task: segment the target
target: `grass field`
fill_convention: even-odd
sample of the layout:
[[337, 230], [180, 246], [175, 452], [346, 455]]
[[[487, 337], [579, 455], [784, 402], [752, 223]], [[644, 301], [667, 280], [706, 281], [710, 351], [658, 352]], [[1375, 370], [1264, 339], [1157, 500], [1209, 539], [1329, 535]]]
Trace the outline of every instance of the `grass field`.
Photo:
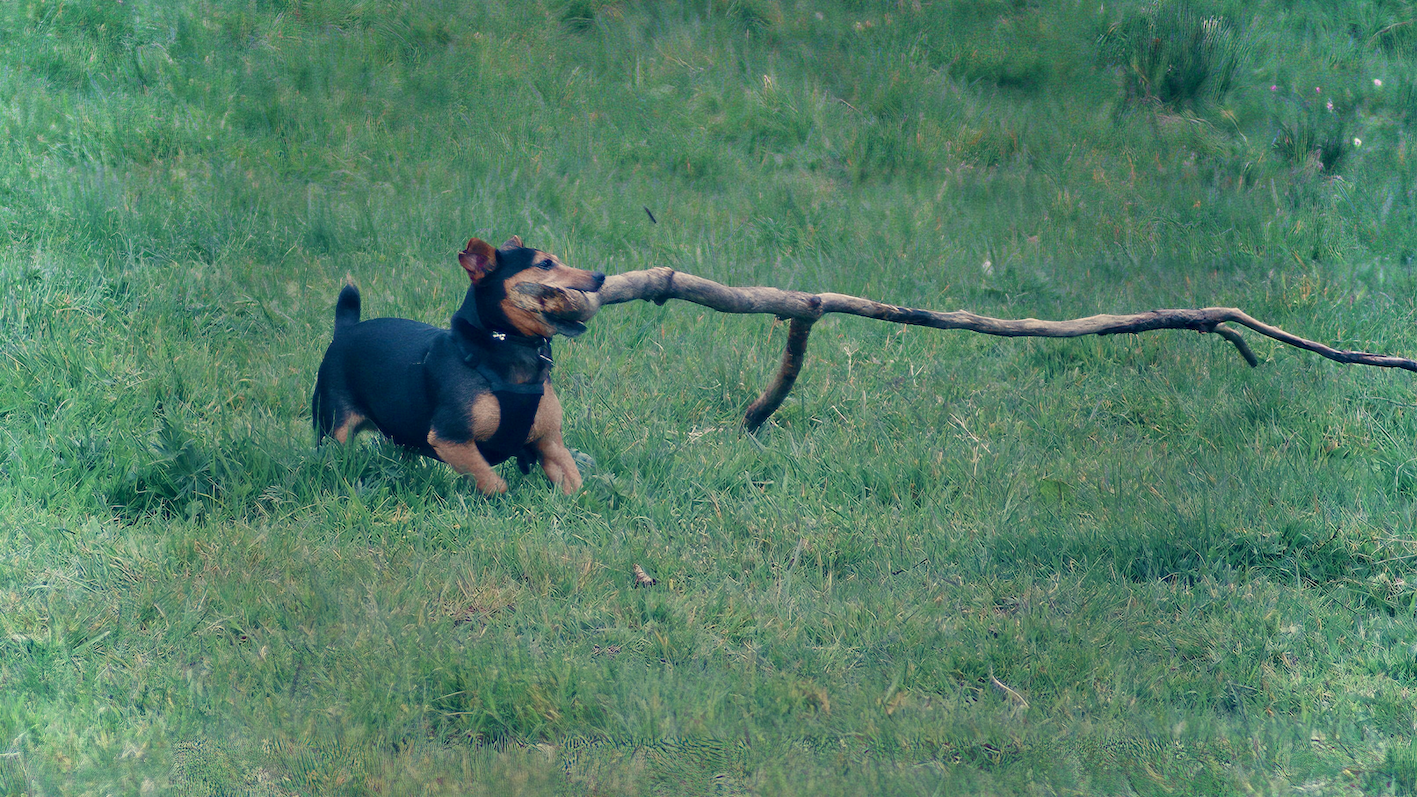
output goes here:
[[[679, 303], [611, 306], [556, 352], [568, 443], [598, 462], [573, 498], [506, 466], [511, 492], [487, 501], [445, 467], [375, 440], [315, 450], [308, 399], [345, 275], [361, 285], [366, 313], [445, 322], [466, 286], [453, 254], [471, 237], [522, 237], [572, 264], [613, 273], [664, 265], [726, 283], [849, 293], [914, 307], [1046, 318], [1220, 304], [1342, 348], [1417, 355], [1417, 16], [1397, 0], [1204, 2], [701, 0], [686, 4], [552, 0], [522, 4], [340, 0], [19, 0], [0, 6], [0, 703], [0, 794], [1409, 794], [1417, 790], [1417, 422], [1411, 374], [1346, 367], [1256, 338], [1261, 367], [1250, 369], [1222, 339], [1173, 332], [1068, 341], [984, 338], [833, 316], [817, 324], [798, 389], [756, 438], [737, 425], [779, 358], [786, 325]], [[631, 588], [636, 563], [660, 579], [653, 589]]]

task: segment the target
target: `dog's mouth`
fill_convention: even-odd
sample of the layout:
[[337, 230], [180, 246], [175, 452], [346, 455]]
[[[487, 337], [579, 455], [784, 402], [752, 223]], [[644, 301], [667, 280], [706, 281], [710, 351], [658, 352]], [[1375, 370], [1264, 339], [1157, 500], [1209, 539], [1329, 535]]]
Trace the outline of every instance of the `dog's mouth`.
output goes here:
[[509, 297], [517, 306], [542, 318], [559, 334], [574, 338], [587, 330], [586, 322], [600, 309], [590, 296], [594, 291], [589, 292], [571, 288], [563, 288], [530, 281], [515, 284]]
[[581, 322], [547, 316], [546, 319], [551, 326], [555, 329], [557, 333], [566, 337], [571, 338], [576, 337], [588, 330], [587, 325]]

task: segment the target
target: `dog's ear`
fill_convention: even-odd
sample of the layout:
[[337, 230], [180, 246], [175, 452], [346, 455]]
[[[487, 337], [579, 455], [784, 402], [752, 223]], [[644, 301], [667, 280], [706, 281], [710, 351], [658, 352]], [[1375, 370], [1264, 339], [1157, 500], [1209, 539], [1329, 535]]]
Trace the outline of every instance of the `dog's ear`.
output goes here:
[[467, 271], [472, 282], [476, 283], [495, 270], [497, 265], [496, 252], [491, 245], [477, 238], [470, 239], [465, 250], [458, 255], [459, 264]]
[[519, 235], [514, 235], [502, 245], [501, 249], [510, 249], [523, 248], [523, 242]]

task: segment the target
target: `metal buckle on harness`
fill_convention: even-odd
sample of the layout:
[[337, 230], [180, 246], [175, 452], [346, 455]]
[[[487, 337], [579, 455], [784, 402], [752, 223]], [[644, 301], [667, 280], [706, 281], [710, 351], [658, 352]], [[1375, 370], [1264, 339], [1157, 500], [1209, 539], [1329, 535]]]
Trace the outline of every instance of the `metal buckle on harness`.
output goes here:
[[490, 333], [490, 337], [497, 341], [502, 342], [506, 340], [506, 333], [499, 331], [493, 331]]

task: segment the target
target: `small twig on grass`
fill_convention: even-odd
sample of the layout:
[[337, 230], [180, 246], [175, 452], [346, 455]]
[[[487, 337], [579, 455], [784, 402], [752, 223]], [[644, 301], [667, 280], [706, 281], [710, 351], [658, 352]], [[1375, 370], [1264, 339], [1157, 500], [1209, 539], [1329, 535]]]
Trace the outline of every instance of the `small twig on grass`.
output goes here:
[[813, 324], [826, 313], [839, 313], [939, 329], [961, 329], [995, 336], [1068, 338], [1092, 335], [1136, 334], [1165, 328], [1217, 334], [1232, 344], [1252, 368], [1260, 362], [1238, 332], [1221, 324], [1239, 325], [1284, 344], [1309, 351], [1340, 363], [1396, 368], [1417, 372], [1417, 361], [1408, 358], [1334, 349], [1256, 320], [1237, 308], [1165, 309], [1125, 315], [1101, 314], [1071, 320], [999, 319], [963, 311], [942, 312], [902, 307], [837, 293], [812, 294], [769, 287], [730, 287], [696, 276], [661, 267], [609, 276], [597, 293], [566, 292], [559, 300], [567, 314], [585, 320], [605, 305], [644, 299], [661, 305], [670, 299], [684, 300], [730, 314], [767, 313], [791, 322], [783, 357], [773, 381], [747, 411], [742, 425], [751, 433], [762, 426], [790, 392], [804, 362], [807, 341]]
[[650, 587], [658, 584], [657, 579], [651, 576], [638, 564], [632, 565], [633, 587]]
[[890, 573], [891, 576], [896, 576], [913, 570], [929, 562], [929, 558], [925, 558], [909, 567], [893, 570]]
[[989, 677], [991, 684], [1003, 693], [1008, 700], [1026, 711], [1029, 707], [1029, 702], [1019, 693], [996, 678], [991, 670]]

